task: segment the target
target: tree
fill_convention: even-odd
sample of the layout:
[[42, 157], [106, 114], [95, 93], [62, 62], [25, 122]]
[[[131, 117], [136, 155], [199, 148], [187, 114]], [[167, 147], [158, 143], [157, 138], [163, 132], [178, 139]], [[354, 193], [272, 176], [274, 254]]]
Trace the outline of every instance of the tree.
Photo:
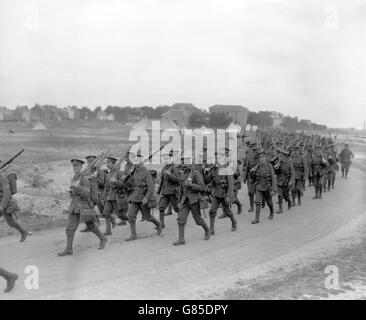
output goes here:
[[224, 112], [220, 113], [211, 113], [209, 116], [209, 121], [208, 123], [210, 127], [215, 128], [227, 128], [228, 126], [232, 121], [231, 117], [227, 117]]
[[188, 123], [189, 127], [196, 128], [198, 128], [202, 126], [207, 124], [207, 118], [208, 116], [206, 112], [200, 110], [194, 112], [189, 116]]

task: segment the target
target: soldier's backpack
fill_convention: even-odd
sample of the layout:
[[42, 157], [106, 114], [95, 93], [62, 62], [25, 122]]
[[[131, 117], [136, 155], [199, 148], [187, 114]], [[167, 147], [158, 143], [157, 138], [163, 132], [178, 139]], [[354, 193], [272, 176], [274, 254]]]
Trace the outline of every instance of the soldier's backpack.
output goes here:
[[11, 173], [7, 175], [7, 178], [9, 182], [9, 184], [11, 195], [13, 195], [17, 193], [17, 175], [15, 173]]

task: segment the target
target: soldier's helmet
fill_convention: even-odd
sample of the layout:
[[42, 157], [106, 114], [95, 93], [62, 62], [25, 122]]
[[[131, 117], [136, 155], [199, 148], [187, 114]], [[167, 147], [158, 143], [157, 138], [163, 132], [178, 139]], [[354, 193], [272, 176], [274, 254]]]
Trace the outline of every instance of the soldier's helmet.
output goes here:
[[117, 158], [112, 156], [108, 156], [106, 159], [108, 163], [109, 162], [113, 164], [115, 164], [117, 162]]
[[78, 164], [83, 165], [85, 162], [83, 160], [76, 158], [74, 158], [69, 161], [73, 164]]

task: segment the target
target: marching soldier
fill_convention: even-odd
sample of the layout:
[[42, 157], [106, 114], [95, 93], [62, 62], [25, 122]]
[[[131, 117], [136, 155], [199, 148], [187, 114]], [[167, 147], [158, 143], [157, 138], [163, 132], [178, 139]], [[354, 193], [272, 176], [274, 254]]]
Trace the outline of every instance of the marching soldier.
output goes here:
[[194, 165], [189, 165], [188, 162], [192, 159], [188, 157], [184, 157], [182, 168], [183, 170], [181, 178], [182, 180], [182, 192], [179, 205], [179, 210], [177, 219], [179, 231], [179, 237], [177, 241], [172, 244], [177, 245], [184, 245], [185, 243], [184, 231], [188, 216], [191, 211], [193, 216], [193, 217], [197, 225], [201, 225], [205, 232], [205, 240], [209, 240], [210, 236], [210, 232], [208, 227], [201, 215], [199, 202], [200, 192], [205, 190], [203, 178], [200, 172], [196, 169]]
[[133, 164], [131, 172], [122, 177], [122, 183], [133, 191], [128, 198], [130, 205], [127, 214], [131, 232], [130, 237], [125, 241], [132, 241], [137, 239], [136, 226], [136, 218], [139, 211], [141, 211], [142, 215], [146, 220], [155, 224], [157, 231], [157, 235], [160, 235], [162, 231], [162, 223], [155, 219], [151, 214], [151, 206], [149, 206], [149, 202], [152, 198], [154, 190], [153, 180], [150, 173], [142, 162], [141, 152], [140, 151], [136, 154], [130, 152], [131, 160]]
[[0, 276], [4, 278], [6, 280], [7, 284], [7, 285], [4, 291], [5, 293], [9, 292], [14, 288], [16, 280], [18, 279], [18, 275], [14, 273], [12, 273], [0, 267]]
[[278, 148], [279, 154], [279, 160], [274, 167], [274, 171], [276, 175], [278, 191], [278, 199], [279, 209], [277, 213], [279, 214], [283, 212], [283, 200], [287, 201], [288, 205], [288, 210], [291, 209], [290, 191], [293, 189], [295, 180], [295, 173], [294, 166], [292, 162], [289, 158], [289, 153], [284, 149]]
[[[329, 192], [331, 188], [334, 189], [334, 185], [335, 181], [336, 173], [339, 169], [339, 167], [337, 161], [336, 155], [334, 154], [329, 150], [328, 153], [328, 158], [327, 179], [327, 187]], [[330, 146], [328, 146], [328, 148], [333, 147], [332, 145]]]
[[240, 169], [241, 165], [242, 164], [240, 160], [237, 160], [237, 167], [233, 176], [234, 180], [234, 199], [233, 204], [236, 204], [238, 209], [237, 214], [241, 214], [242, 210], [242, 205], [239, 199], [238, 198], [238, 193], [241, 188], [241, 173]]
[[341, 167], [342, 177], [343, 178], [347, 179], [348, 174], [350, 166], [351, 166], [352, 160], [354, 158], [354, 154], [353, 153], [349, 148], [349, 144], [345, 144], [339, 155], [339, 159], [341, 163]]
[[[217, 210], [220, 204], [222, 205], [223, 213], [226, 216], [230, 218], [232, 226], [230, 231], [236, 231], [237, 227], [237, 222], [233, 215], [230, 207], [232, 202], [234, 198], [234, 179], [232, 175], [223, 175], [219, 174], [219, 169], [218, 165], [211, 169], [207, 174], [204, 181], [206, 183], [211, 183], [213, 190], [212, 189], [211, 207], [209, 212], [210, 220], [210, 233], [211, 235], [215, 234], [214, 226]], [[224, 156], [228, 154], [223, 153]]]
[[291, 192], [292, 196], [292, 206], [296, 206], [295, 200], [297, 195], [298, 200], [298, 204], [300, 207], [301, 203], [301, 198], [303, 195], [304, 181], [308, 176], [308, 168], [306, 159], [300, 154], [299, 147], [295, 146], [293, 146], [291, 155], [291, 159], [294, 166], [295, 174], [295, 180], [294, 187]]
[[244, 163], [243, 178], [244, 183], [247, 183], [248, 194], [250, 202], [250, 207], [248, 211], [249, 212], [253, 212], [254, 210], [254, 205], [255, 187], [250, 175], [249, 174], [250, 170], [258, 164], [258, 153], [257, 155], [258, 148], [255, 142], [253, 142], [249, 144], [249, 148], [247, 149], [246, 156]]
[[[89, 180], [91, 184], [91, 188], [93, 189], [92, 195], [97, 195], [96, 199], [92, 199], [92, 200], [97, 207], [101, 215], [103, 212], [102, 197], [103, 191], [105, 187], [107, 171], [100, 168], [94, 168], [96, 169], [95, 173]], [[97, 157], [94, 155], [90, 155], [85, 158], [87, 162], [87, 165], [90, 165]], [[87, 226], [83, 229], [79, 231], [81, 232], [88, 232], [90, 231]], [[97, 214], [98, 224], [100, 224], [98, 215]]]
[[81, 175], [81, 172], [84, 161], [79, 159], [72, 159], [71, 162], [73, 167], [74, 175], [70, 189], [71, 201], [68, 211], [68, 220], [66, 228], [66, 232], [67, 242], [65, 250], [57, 254], [60, 256], [73, 255], [73, 239], [80, 222], [85, 222], [89, 230], [97, 236], [100, 241], [98, 249], [102, 249], [105, 247], [107, 240], [105, 236], [101, 232], [96, 222], [96, 214], [92, 200], [91, 190], [91, 184], [89, 180]]
[[102, 215], [105, 219], [106, 223], [106, 230], [104, 235], [112, 235], [111, 227], [115, 227], [116, 223], [113, 214], [116, 214], [121, 221], [124, 221], [124, 225], [128, 219], [126, 214], [128, 205], [127, 204], [126, 197], [125, 193], [127, 192], [125, 186], [121, 181], [123, 173], [116, 168], [116, 164], [117, 160], [115, 157], [109, 156], [106, 163], [108, 170], [103, 197], [105, 202]]
[[180, 211], [179, 210], [178, 205], [178, 190], [180, 183], [179, 170], [174, 164], [172, 160], [173, 154], [173, 149], [168, 153], [163, 154], [163, 160], [165, 164], [161, 172], [161, 178], [157, 194], [160, 195], [159, 204], [159, 218], [163, 228], [165, 228], [164, 220], [165, 212], [170, 203], [176, 212]]
[[277, 192], [277, 184], [276, 179], [272, 165], [268, 163], [266, 155], [264, 151], [260, 151], [257, 156], [259, 162], [251, 169], [249, 173], [252, 178], [255, 188], [255, 203], [256, 207], [255, 214], [255, 219], [250, 223], [255, 224], [259, 223], [261, 207], [264, 198], [270, 210], [270, 214], [268, 218], [273, 220], [274, 211], [272, 199], [272, 195]]
[[315, 195], [312, 199], [321, 199], [322, 196], [323, 180], [326, 173], [328, 164], [324, 157], [322, 153], [322, 149], [319, 145], [318, 147], [315, 147], [314, 156], [312, 157], [311, 164], [311, 175], [313, 179], [313, 182], [315, 190]]
[[12, 196], [12, 194], [8, 178], [4, 176], [0, 172], [0, 218], [2, 215], [9, 226], [16, 229], [20, 232], [21, 236], [20, 242], [24, 242], [27, 236], [31, 234], [24, 229], [20, 225], [15, 218], [16, 218], [16, 214], [20, 211], [18, 205], [16, 201]]

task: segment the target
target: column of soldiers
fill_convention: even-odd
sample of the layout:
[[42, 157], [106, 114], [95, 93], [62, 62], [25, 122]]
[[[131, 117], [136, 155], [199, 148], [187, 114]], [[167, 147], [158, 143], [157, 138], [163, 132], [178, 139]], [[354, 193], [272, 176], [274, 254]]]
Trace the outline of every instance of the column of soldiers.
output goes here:
[[[252, 224], [259, 224], [261, 210], [267, 205], [270, 212], [268, 218], [273, 220], [275, 212], [273, 198], [277, 193], [278, 214], [283, 213], [283, 201], [287, 201], [287, 209], [302, 205], [302, 198], [308, 179], [308, 186], [314, 185], [315, 194], [314, 199], [320, 199], [324, 191], [330, 191], [334, 186], [338, 162], [341, 162], [342, 178], [347, 179], [351, 160], [354, 156], [348, 145], [338, 154], [333, 141], [329, 138], [323, 138], [316, 136], [293, 135], [277, 136], [266, 134], [260, 139], [247, 141], [245, 157], [238, 160], [234, 174], [219, 174], [221, 166], [219, 156], [229, 160], [230, 150], [226, 148], [216, 152], [214, 164], [209, 164], [207, 160], [207, 149], [203, 150], [202, 161], [197, 165], [193, 158], [183, 154], [178, 164], [171, 150], [162, 152], [164, 166], [160, 172], [156, 193], [153, 188], [157, 179], [157, 172], [146, 168], [140, 152], [135, 153], [129, 152], [119, 159], [110, 155], [105, 157], [107, 169], [102, 169], [103, 161], [95, 155], [86, 156], [87, 168], [83, 171], [84, 159], [71, 159], [74, 174], [69, 192], [71, 198], [66, 229], [66, 247], [58, 256], [73, 255], [73, 242], [75, 233], [80, 223], [85, 223], [85, 228], [80, 232], [90, 232], [95, 234], [99, 240], [98, 249], [105, 249], [108, 236], [112, 235], [112, 228], [118, 225], [130, 225], [130, 235], [125, 241], [137, 240], [136, 221], [139, 211], [143, 220], [153, 223], [159, 236], [166, 226], [165, 217], [172, 214], [172, 208], [177, 214], [178, 238], [173, 245], [185, 245], [185, 226], [190, 212], [196, 224], [202, 227], [205, 241], [215, 234], [215, 226], [217, 211], [221, 206], [223, 213], [219, 218], [229, 218], [231, 231], [237, 231], [238, 224], [232, 210], [232, 205], [236, 204], [238, 215], [243, 209], [238, 197], [238, 191], [241, 187], [241, 178], [247, 185], [249, 200], [249, 212], [255, 212]], [[0, 174], [0, 214], [10, 226], [19, 230], [21, 237], [20, 241], [24, 241], [29, 233], [16, 222], [16, 212], [19, 210], [10, 190], [9, 177]], [[11, 291], [17, 276], [0, 267], [0, 273], [7, 281], [7, 291]], [[203, 217], [201, 217], [210, 202], [209, 217], [209, 227]], [[99, 228], [101, 216], [105, 219], [105, 233], [101, 232]], [[159, 212], [158, 219], [153, 216], [152, 209], [157, 206]], [[120, 221], [116, 223], [116, 216]]]

